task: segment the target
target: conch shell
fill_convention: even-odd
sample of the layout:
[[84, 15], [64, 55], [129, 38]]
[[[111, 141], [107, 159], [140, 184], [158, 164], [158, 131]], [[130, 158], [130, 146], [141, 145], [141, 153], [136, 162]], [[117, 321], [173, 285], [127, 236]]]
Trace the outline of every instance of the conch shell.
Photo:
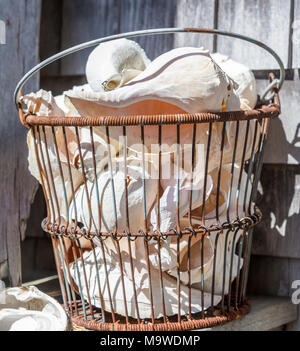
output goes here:
[[150, 62], [144, 51], [139, 45], [139, 44], [131, 40], [125, 39], [116, 40], [105, 42], [98, 45], [90, 54], [86, 66], [86, 76], [89, 84], [93, 91], [98, 92], [103, 90], [107, 91], [119, 88], [137, 76], [147, 67]]
[[[170, 51], [160, 56], [150, 63], [148, 67], [137, 77], [121, 88], [106, 92], [95, 92], [87, 85], [76, 87], [69, 91], [65, 92], [65, 103], [70, 109], [69, 114], [75, 116], [98, 116], [164, 114], [207, 112], [240, 110], [240, 101], [235, 91], [236, 85], [215, 63], [210, 56], [209, 51], [197, 48], [179, 48]], [[155, 154], [150, 147], [158, 143], [158, 126], [145, 126], [144, 143], [141, 142], [141, 127], [126, 127], [127, 147], [141, 156], [142, 150], [152, 159]], [[222, 133], [222, 123], [214, 123], [212, 129], [213, 133], [210, 152], [213, 161], [209, 163], [210, 170], [218, 166]], [[162, 126], [162, 143], [170, 148], [177, 143], [176, 126]], [[183, 123], [180, 127], [180, 145], [190, 144], [193, 126]], [[110, 132], [110, 142], [117, 145], [117, 150], [122, 147], [120, 140], [123, 134], [123, 127], [111, 127]], [[205, 123], [198, 128], [196, 142], [205, 144], [209, 124]], [[95, 127], [93, 131], [106, 140], [105, 127]], [[224, 146], [225, 150], [230, 149], [230, 136], [226, 135]], [[229, 132], [229, 123], [225, 131]]]
[[105, 92], [96, 92], [80, 87], [76, 87], [65, 93], [69, 98], [77, 111], [82, 115], [110, 115], [175, 113], [186, 112], [190, 113], [238, 110], [240, 105], [239, 99], [234, 90], [236, 86], [232, 80], [218, 67], [212, 59], [208, 50], [189, 47], [171, 50], [152, 61], [146, 69], [124, 86], [116, 90]]
[[19, 287], [6, 289], [0, 292], [0, 301], [4, 301], [4, 304], [0, 304], [0, 331], [64, 331], [67, 327], [67, 317], [65, 312], [61, 305], [57, 301], [40, 291], [35, 286], [31, 286], [27, 287]]
[[254, 108], [256, 104], [257, 100], [256, 81], [253, 72], [246, 66], [233, 60], [227, 56], [223, 55], [219, 53], [212, 53], [211, 56], [214, 61], [219, 65], [224, 72], [238, 84], [237, 93], [240, 98], [241, 104], [241, 109], [245, 110]]

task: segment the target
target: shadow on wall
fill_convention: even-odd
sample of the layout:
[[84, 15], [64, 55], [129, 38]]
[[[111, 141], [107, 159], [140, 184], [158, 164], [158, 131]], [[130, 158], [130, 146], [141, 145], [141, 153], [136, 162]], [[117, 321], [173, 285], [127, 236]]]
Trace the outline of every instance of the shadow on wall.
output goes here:
[[300, 245], [298, 232], [300, 225], [300, 140], [300, 114], [296, 107], [299, 100], [299, 91], [296, 90], [300, 87], [298, 76], [295, 80], [287, 81], [284, 86], [281, 94], [282, 112], [280, 118], [276, 119], [271, 122], [265, 153], [265, 162], [262, 171], [257, 203], [263, 214], [263, 220], [254, 230], [253, 244], [252, 253], [257, 255], [298, 258], [300, 257]]

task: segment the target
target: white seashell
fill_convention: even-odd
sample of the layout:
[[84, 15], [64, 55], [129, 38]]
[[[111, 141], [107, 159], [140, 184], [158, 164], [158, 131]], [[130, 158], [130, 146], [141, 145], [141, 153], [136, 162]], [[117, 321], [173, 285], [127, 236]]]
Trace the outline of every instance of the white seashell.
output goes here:
[[122, 86], [137, 76], [147, 67], [150, 62], [144, 51], [139, 45], [139, 44], [131, 40], [125, 39], [116, 40], [105, 42], [98, 45], [90, 54], [86, 66], [86, 76], [89, 84], [93, 91], [98, 92], [103, 90], [112, 90]]
[[246, 66], [231, 59], [227, 56], [223, 55], [219, 53], [214, 53], [210, 55], [216, 63], [220, 66], [222, 70], [238, 84], [238, 88], [236, 91], [241, 100], [241, 109], [252, 109], [255, 107], [257, 100], [256, 81], [253, 72]]
[[[176, 222], [177, 194], [177, 185], [175, 184], [176, 180], [170, 180], [169, 184], [165, 189], [163, 194], [160, 198], [160, 232], [167, 232], [172, 229], [176, 229]], [[185, 179], [180, 179], [179, 188], [179, 218], [181, 218], [187, 214], [189, 209], [189, 196], [192, 196], [192, 203], [191, 208], [192, 210], [199, 207], [202, 204], [203, 196], [204, 179], [203, 178], [197, 183], [186, 182]], [[151, 212], [150, 221], [154, 230], [158, 229], [157, 222], [157, 207], [156, 204]], [[205, 200], [209, 195], [213, 186], [212, 181], [209, 175], [207, 179], [207, 184]]]
[[[205, 277], [205, 275], [211, 268], [213, 263], [214, 253], [214, 247], [210, 237], [203, 237], [203, 259], [202, 258], [202, 240], [200, 236], [195, 237], [192, 237], [190, 245], [190, 278], [191, 284], [201, 281], [202, 275], [203, 273]], [[184, 236], [180, 243], [180, 262], [179, 266], [180, 274], [180, 280], [183, 284], [187, 285], [189, 282], [189, 275], [188, 271], [189, 269], [188, 254], [189, 248], [188, 240], [188, 236]], [[167, 273], [172, 276], [177, 277], [177, 268], [172, 267]], [[175, 249], [175, 244], [174, 239], [170, 246], [171, 251]], [[204, 264], [202, 266], [202, 259]]]
[[[136, 233], [139, 229], [144, 229], [144, 204], [143, 175], [141, 167], [128, 164], [127, 169], [127, 174], [118, 164], [114, 164], [113, 177], [110, 176], [110, 171], [103, 172], [93, 183], [87, 182], [87, 190], [84, 184], [78, 190], [70, 205], [70, 215], [72, 219], [75, 219], [77, 211], [77, 220], [83, 223], [86, 228], [91, 228], [92, 231], [99, 230], [105, 232], [114, 232], [117, 227], [118, 233], [127, 230], [126, 221], [126, 206], [125, 193], [126, 195], [125, 182], [126, 182], [128, 197], [128, 203], [129, 229], [132, 233]], [[157, 182], [151, 179], [148, 179], [146, 174], [145, 184], [146, 202], [146, 216], [152, 205], [156, 196]], [[91, 205], [90, 210], [88, 204], [87, 191]], [[101, 219], [100, 221], [98, 208], [100, 211]], [[113, 195], [113, 188], [115, 195], [115, 202]], [[97, 185], [98, 189], [99, 198], [97, 196]]]
[[[116, 255], [105, 255], [108, 274], [108, 278], [113, 304], [114, 312], [126, 316], [125, 305], [129, 316], [137, 319], [137, 311], [135, 306], [134, 293], [135, 288], [137, 297], [140, 318], [151, 318], [151, 307], [149, 287], [149, 277], [147, 267], [145, 261], [140, 259], [138, 260], [133, 259], [134, 275], [134, 283], [130, 272], [130, 263], [129, 256], [124, 253], [122, 259], [124, 272], [125, 298], [123, 294], [120, 267]], [[74, 264], [70, 266], [70, 271], [74, 281], [77, 286], [81, 285], [84, 298], [87, 299], [87, 293], [89, 292], [92, 304], [101, 308], [101, 299], [104, 303], [104, 310], [111, 311], [109, 300], [108, 286], [106, 278], [104, 261], [101, 248], [95, 248], [96, 262], [92, 251], [83, 253], [83, 259], [88, 280], [88, 288], [83, 280], [83, 269], [81, 260], [78, 261], [76, 269]], [[163, 272], [163, 281], [166, 313], [169, 317], [178, 313], [178, 293], [176, 280]], [[150, 272], [151, 276], [151, 285], [153, 297], [154, 318], [158, 318], [162, 316], [162, 299], [159, 274], [157, 270], [151, 268]], [[202, 310], [201, 301], [202, 296], [201, 291], [191, 288], [191, 304], [192, 314]], [[189, 304], [188, 295], [188, 289], [185, 285], [180, 285], [180, 314], [183, 315], [187, 313]], [[204, 310], [211, 306], [211, 295], [204, 292]], [[214, 299], [214, 305], [219, 304], [221, 297], [215, 294]], [[97, 278], [97, 270], [99, 275], [100, 288], [103, 299], [99, 297], [99, 288]], [[78, 268], [79, 275], [76, 273]]]
[[[240, 272], [243, 265], [243, 258], [238, 256], [235, 252], [236, 251], [236, 247], [243, 231], [239, 229], [235, 237], [235, 242], [233, 243], [235, 233], [233, 232], [220, 234], [217, 242], [217, 233], [212, 233], [211, 237], [212, 245], [217, 247], [215, 274], [214, 291], [217, 294], [222, 294], [223, 290], [223, 278], [225, 283], [224, 286], [224, 294], [228, 294], [229, 288], [230, 285]], [[209, 272], [208, 270], [204, 276], [204, 291], [208, 292], [212, 292], [213, 276], [213, 266], [211, 266]], [[200, 288], [200, 284], [195, 284], [194, 287], [196, 288]], [[224, 274], [224, 260], [225, 262], [225, 277]], [[231, 262], [232, 260], [232, 271], [230, 271]], [[226, 239], [226, 235], [227, 233], [227, 242]], [[229, 279], [231, 275], [231, 280]]]
[[[210, 56], [209, 51], [197, 48], [179, 48], [170, 51], [160, 56], [150, 63], [148, 67], [137, 77], [121, 88], [116, 90], [105, 92], [93, 92], [82, 87], [76, 87], [65, 93], [77, 110], [84, 108], [86, 115], [145, 114], [187, 112], [192, 113], [208, 111], [238, 110], [240, 104], [238, 96], [234, 92], [234, 83], [228, 77], [214, 62]], [[96, 104], [86, 104], [82, 107], [83, 102], [79, 100], [88, 100], [96, 102]]]
[[35, 286], [29, 286], [31, 287], [10, 288], [3, 291], [0, 294], [3, 295], [0, 301], [4, 301], [4, 304], [0, 305], [0, 331], [26, 331], [64, 331], [67, 327], [67, 317], [65, 312], [61, 305], [57, 301], [40, 291]]
[[[31, 93], [27, 95], [23, 96], [23, 101], [27, 106], [28, 112], [42, 116], [64, 116], [64, 111], [57, 105], [56, 100], [53, 96], [51, 92], [42, 89], [35, 93]], [[62, 99], [58, 98], [59, 102]]]
[[[71, 91], [65, 92], [66, 105], [70, 108], [70, 114], [80, 116], [112, 115], [127, 114], [137, 115], [169, 113], [198, 112], [209, 111], [238, 110], [240, 104], [239, 99], [234, 90], [235, 83], [214, 63], [207, 50], [195, 48], [178, 48], [170, 51], [160, 56], [149, 65], [139, 76], [123, 87], [109, 92], [93, 92], [89, 86], [74, 87]], [[126, 127], [127, 147], [133, 151], [138, 153], [137, 157], [142, 158], [142, 147], [144, 147], [145, 157], [151, 160], [152, 165], [159, 164], [155, 158], [158, 152], [150, 147], [158, 143], [158, 126], [145, 126], [144, 143], [141, 142], [141, 127]], [[222, 129], [222, 124], [216, 123], [212, 129], [213, 134], [211, 143], [209, 169], [215, 168], [218, 164], [220, 156]], [[176, 126], [162, 126], [162, 137], [163, 147], [171, 148], [177, 143]], [[111, 127], [110, 132], [110, 141], [116, 148], [116, 152], [123, 147], [119, 140], [123, 133], [122, 127]], [[191, 144], [192, 126], [187, 124], [180, 127], [180, 145]], [[208, 124], [203, 124], [198, 128], [196, 144], [201, 142], [206, 150]], [[106, 141], [105, 129], [101, 127], [95, 127], [93, 131]], [[225, 150], [229, 149], [231, 144], [227, 143], [228, 137], [225, 141]], [[162, 152], [171, 152], [167, 150]]]
[[[45, 136], [43, 129], [39, 127], [40, 145], [36, 144], [32, 129], [28, 132], [27, 136], [29, 171], [42, 185], [44, 181], [46, 193], [50, 204], [50, 211], [51, 221], [57, 221], [60, 217], [66, 221], [68, 218], [68, 204], [72, 196], [71, 180], [69, 174], [69, 169], [67, 165], [67, 156], [66, 147], [71, 161], [74, 157], [74, 150], [77, 150], [77, 145], [74, 128], [70, 127], [65, 128], [67, 143], [67, 147], [65, 144], [61, 128], [55, 128], [54, 133], [57, 144], [57, 151], [56, 149], [52, 129], [45, 126]], [[32, 93], [23, 97], [23, 99], [28, 108], [29, 112], [34, 113], [40, 116], [64, 116], [64, 111], [56, 104], [57, 98], [53, 97], [51, 92], [47, 92], [40, 89], [37, 93]], [[71, 172], [74, 188], [75, 192], [79, 185], [83, 183], [83, 177], [80, 171], [71, 166]], [[40, 162], [42, 177], [41, 179], [39, 166], [36, 157], [36, 147], [38, 152]], [[38, 132], [36, 127], [35, 130], [36, 140], [38, 140]], [[58, 97], [59, 104], [62, 105], [62, 98]], [[59, 159], [61, 162], [61, 172], [59, 165]], [[55, 192], [57, 195], [57, 202], [55, 198]], [[46, 173], [48, 176], [48, 182], [46, 178]], [[50, 194], [52, 194], [52, 198], [50, 201]], [[52, 180], [51, 173], [53, 177], [53, 183]]]
[[68, 106], [66, 106], [65, 102], [65, 98], [64, 95], [58, 95], [60, 96], [55, 96], [54, 99], [56, 104], [64, 113], [66, 116], [69, 112], [69, 110]]
[[[191, 243], [191, 262], [192, 266], [191, 275], [191, 284], [200, 283], [204, 273], [204, 281], [207, 281], [205, 288], [207, 292], [212, 291], [207, 287], [212, 282], [213, 268], [213, 249], [217, 244], [216, 271], [216, 276], [215, 285], [219, 295], [223, 292], [218, 288], [222, 285], [223, 277], [223, 272], [224, 252], [230, 253], [226, 258], [227, 271], [226, 282], [228, 283], [229, 279], [229, 269], [231, 260], [231, 248], [233, 235], [228, 233], [228, 240], [226, 246], [226, 240], [223, 240], [226, 233], [222, 234], [220, 238], [216, 241], [216, 234], [212, 232], [209, 238], [205, 238], [204, 247], [204, 266], [201, 265], [201, 255], [198, 254], [201, 252], [201, 241], [197, 242]], [[219, 218], [221, 223], [234, 219], [239, 216], [243, 215], [243, 206], [245, 194], [245, 186], [247, 175], [243, 170], [242, 177], [242, 181], [239, 194], [238, 208], [236, 208], [236, 198], [240, 169], [235, 169], [233, 174], [232, 187], [231, 186], [231, 166], [224, 166], [221, 171], [219, 209]], [[205, 204], [205, 226], [209, 226], [216, 223], [216, 190], [218, 171], [217, 169], [210, 173], [214, 187], [209, 198]], [[169, 240], [169, 244], [165, 251], [176, 260], [177, 256], [177, 248], [176, 241]], [[231, 275], [233, 281], [243, 264], [242, 257], [240, 260], [240, 266], [238, 270], [238, 256], [234, 253], [233, 258], [233, 269]], [[203, 224], [201, 216], [202, 214], [202, 205], [200, 208], [192, 212], [192, 223], [196, 225]], [[187, 259], [187, 242], [183, 243], [181, 241], [180, 248], [180, 263]], [[182, 283], [187, 284], [189, 279], [187, 270], [183, 269], [184, 263], [180, 271], [180, 279]], [[181, 220], [183, 227], [190, 226], [186, 217]], [[168, 273], [177, 278], [177, 269], [173, 268]], [[250, 199], [250, 192], [249, 189], [244, 203], [248, 204]], [[234, 247], [235, 253], [235, 247], [241, 233], [238, 233]], [[227, 206], [229, 214], [227, 219]], [[196, 286], [200, 289], [200, 285]], [[225, 290], [228, 289], [228, 284]]]

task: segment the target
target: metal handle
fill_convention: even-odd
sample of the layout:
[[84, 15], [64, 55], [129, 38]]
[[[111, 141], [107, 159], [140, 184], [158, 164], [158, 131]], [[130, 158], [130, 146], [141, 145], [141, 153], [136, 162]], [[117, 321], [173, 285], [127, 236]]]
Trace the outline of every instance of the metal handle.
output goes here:
[[[276, 60], [280, 68], [280, 77], [268, 85], [262, 95], [261, 99], [264, 100], [269, 92], [276, 86], [280, 90], [285, 78], [285, 73], [284, 66], [280, 58], [275, 51], [263, 43], [247, 36], [217, 29], [195, 28], [162, 28], [158, 29], [153, 29], [136, 31], [113, 35], [97, 39], [80, 44], [60, 52], [46, 59], [34, 67], [24, 75], [17, 85], [14, 92], [14, 99], [17, 110], [19, 110], [19, 95], [22, 88], [27, 81], [36, 73], [43, 68], [57, 60], [73, 53], [89, 47], [91, 47], [103, 42], [125, 38], [129, 38], [147, 35], [175, 33], [183, 32], [200, 33], [222, 35], [236, 38], [250, 42], [268, 51]], [[273, 93], [267, 98], [270, 99], [275, 95]]]

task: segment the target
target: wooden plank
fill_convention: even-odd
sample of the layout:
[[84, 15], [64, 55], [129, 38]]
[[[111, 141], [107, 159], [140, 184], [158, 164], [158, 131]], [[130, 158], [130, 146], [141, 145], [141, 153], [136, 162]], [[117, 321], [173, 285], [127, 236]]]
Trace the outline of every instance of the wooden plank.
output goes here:
[[[119, 1], [115, 0], [88, 0], [84, 1], [80, 0], [63, 0], [62, 24], [61, 45], [61, 50], [65, 49], [83, 42], [110, 35], [115, 34], [119, 32]], [[76, 75], [85, 74], [85, 67], [88, 55], [93, 48], [90, 48], [67, 57], [61, 61], [61, 75]]]
[[[42, 220], [47, 216], [46, 204], [44, 198], [43, 192], [41, 186], [39, 186], [37, 191], [33, 202], [30, 209], [30, 215], [27, 221], [25, 236], [25, 241], [27, 237], [28, 238], [47, 238], [47, 234], [42, 230], [41, 225]], [[22, 257], [23, 259], [23, 255], [22, 253]]]
[[296, 68], [300, 68], [300, 0], [294, 0], [294, 13], [292, 27], [292, 42], [293, 62], [293, 67]]
[[[268, 45], [278, 53], [286, 67], [288, 62], [290, 23], [290, 1], [272, 0], [243, 0], [239, 1], [231, 0], [223, 0], [219, 1], [218, 18], [218, 28], [243, 34], [259, 40]], [[242, 63], [244, 63], [252, 69], [262, 69], [277, 68], [276, 63], [267, 52], [249, 43], [244, 43], [237, 39], [222, 37], [218, 36], [217, 41], [217, 50], [221, 53], [228, 55]]]
[[[3, 260], [5, 261], [0, 262], [0, 280], [1, 280], [8, 276], [8, 264], [7, 260]], [[0, 290], [1, 288], [1, 283], [0, 285]]]
[[286, 258], [273, 257], [252, 255], [251, 257], [247, 290], [249, 294], [267, 295], [276, 296], [291, 296], [291, 287], [292, 281], [296, 277], [290, 277], [290, 266], [291, 262], [295, 261], [294, 265], [298, 264], [298, 270], [300, 267], [300, 261]]
[[[175, 22], [176, 27], [191, 27], [210, 28], [214, 28], [215, 22], [215, 6], [216, 0], [214, 1], [205, 2], [196, 0], [178, 0], [177, 3], [177, 9], [176, 13]], [[197, 34], [175, 34], [174, 47], [189, 46], [201, 47], [202, 46], [211, 51], [213, 51], [213, 46], [214, 40], [213, 35]]]
[[78, 75], [72, 76], [74, 75], [60, 76], [62, 75], [58, 76], [53, 76], [41, 77], [40, 83], [41, 87], [46, 90], [50, 90], [53, 94], [54, 96], [63, 94], [62, 93], [62, 92], [70, 89], [75, 85], [81, 85], [86, 83], [86, 79], [85, 75]]
[[[299, 280], [300, 264], [300, 259], [295, 259], [260, 256], [252, 255], [249, 274], [248, 293], [253, 294], [275, 295], [282, 296], [289, 296], [290, 302], [292, 294], [296, 291], [292, 286], [293, 281]], [[300, 317], [287, 326], [287, 330], [300, 330]], [[298, 316], [300, 315], [300, 304], [294, 305], [298, 310]]]
[[[299, 289], [300, 273], [300, 260], [289, 260], [289, 274], [291, 281], [293, 281], [298, 280], [297, 289]], [[286, 330], [291, 331], [300, 331], [300, 304], [298, 304], [298, 316], [297, 320], [292, 322], [288, 324]], [[295, 293], [295, 289], [291, 289], [291, 293]], [[298, 298], [299, 297], [299, 293], [297, 293]]]
[[253, 247], [252, 252], [258, 255], [283, 257], [300, 258], [299, 232], [300, 222], [300, 166], [290, 165], [267, 165], [265, 164], [262, 171], [261, 182], [262, 191], [263, 195], [259, 196], [257, 202], [258, 207], [262, 210], [263, 216], [263, 221], [254, 228]]
[[[286, 80], [280, 92], [281, 110], [281, 114], [278, 119], [272, 121], [270, 127], [267, 144], [266, 144], [264, 161], [265, 163], [298, 164], [300, 163], [300, 121], [299, 123], [300, 113], [298, 103], [300, 100], [300, 87], [299, 70], [294, 70], [292, 80]], [[263, 80], [257, 80], [257, 88], [259, 92], [262, 92], [267, 85], [267, 81]]]
[[[1, 19], [6, 22], [6, 45], [0, 45], [0, 54], [1, 58], [0, 75], [1, 102], [0, 107], [0, 151], [2, 156], [0, 162], [0, 192], [2, 196], [0, 210], [2, 217], [0, 225], [0, 263], [3, 258], [3, 252], [7, 251], [10, 280], [11, 285], [18, 285], [21, 281], [21, 271], [20, 238], [24, 235], [30, 208], [37, 186], [37, 181], [28, 173], [26, 138], [26, 130], [19, 122], [12, 97], [15, 86], [22, 75], [38, 62], [38, 58], [40, 7], [40, 0], [25, 1], [11, 0], [8, 5], [6, 0], [0, 0], [0, 9]], [[26, 87], [27, 92], [38, 88], [38, 76], [35, 76]]]
[[[174, 27], [174, 23], [176, 11], [176, 2], [169, 0], [162, 1], [154, 0], [145, 0], [141, 1], [131, 0], [122, 0], [120, 3], [120, 33], [124, 32], [136, 30], [156, 28]], [[147, 55], [151, 60], [163, 53], [173, 48], [174, 42], [174, 37], [171, 33], [166, 35], [144, 36], [140, 38], [136, 38], [136, 40], [144, 49]]]
[[254, 296], [250, 298], [251, 309], [250, 313], [241, 318], [226, 324], [210, 328], [211, 331], [269, 331], [273, 329], [278, 328], [297, 319], [297, 307], [291, 303], [290, 298], [276, 297]]
[[[59, 52], [60, 50], [61, 33], [62, 15], [62, 0], [53, 0], [51, 1], [43, 1], [42, 4], [41, 16], [40, 33], [40, 44], [39, 48], [40, 56], [41, 61]], [[52, 64], [48, 66], [41, 70], [41, 76], [49, 76], [58, 75], [60, 71], [60, 65], [61, 61], [57, 61]]]

